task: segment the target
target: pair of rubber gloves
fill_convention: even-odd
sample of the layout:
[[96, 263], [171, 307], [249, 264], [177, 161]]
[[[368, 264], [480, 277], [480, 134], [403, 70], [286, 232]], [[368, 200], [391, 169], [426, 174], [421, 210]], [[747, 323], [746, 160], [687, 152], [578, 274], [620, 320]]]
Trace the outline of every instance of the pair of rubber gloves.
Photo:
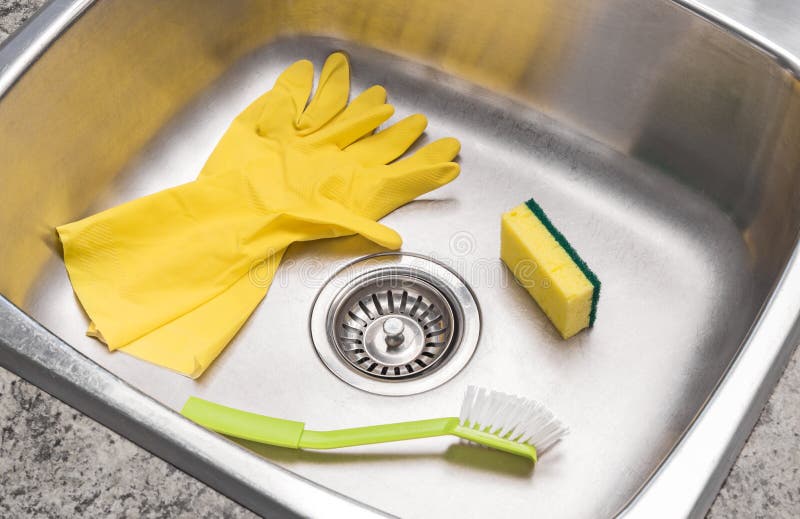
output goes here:
[[[388, 249], [400, 248], [401, 236], [376, 220], [421, 195], [454, 180], [460, 168], [453, 160], [461, 147], [456, 139], [447, 138], [428, 144], [406, 158], [397, 161], [422, 134], [428, 122], [422, 114], [413, 115], [381, 131], [373, 132], [394, 113], [381, 86], [372, 86], [348, 104], [350, 76], [348, 60], [342, 53], [334, 53], [326, 60], [312, 101], [313, 65], [308, 61], [295, 62], [279, 76], [273, 89], [260, 97], [235, 118], [195, 181], [150, 195], [57, 228], [64, 249], [64, 260], [74, 290], [92, 322], [87, 333], [105, 342], [111, 351], [119, 350], [194, 378], [202, 374], [226, 346], [266, 294], [285, 249], [293, 242], [359, 234]], [[250, 271], [259, 269], [256, 283]]]

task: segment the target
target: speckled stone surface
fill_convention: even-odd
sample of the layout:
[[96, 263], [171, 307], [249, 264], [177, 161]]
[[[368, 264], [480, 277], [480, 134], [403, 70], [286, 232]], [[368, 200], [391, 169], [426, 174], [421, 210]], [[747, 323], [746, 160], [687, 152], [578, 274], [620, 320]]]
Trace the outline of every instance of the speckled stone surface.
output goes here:
[[8, 518], [29, 517], [72, 517], [95, 518], [118, 517], [219, 517], [234, 518], [255, 517], [251, 513], [218, 493], [24, 381], [4, 370], [0, 370], [0, 507], [0, 517]]
[[4, 39], [20, 26], [23, 22], [41, 6], [45, 2], [42, 0], [0, 0], [0, 42]]
[[[0, 517], [254, 517], [251, 513], [211, 489], [5, 370], [0, 369]], [[708, 515], [709, 519], [747, 518], [792, 519], [800, 517], [800, 353], [795, 354]], [[714, 7], [746, 22], [751, 19], [762, 23], [765, 16], [779, 16], [779, 12], [768, 13], [775, 3], [768, 0], [706, 0]], [[0, 42], [9, 35], [43, 4], [44, 0], [0, 0]], [[800, 7], [794, 15], [800, 20]]]
[[797, 350], [764, 410], [756, 426], [728, 477], [708, 515], [708, 519], [746, 518], [763, 519], [797, 519], [800, 515], [800, 350]]

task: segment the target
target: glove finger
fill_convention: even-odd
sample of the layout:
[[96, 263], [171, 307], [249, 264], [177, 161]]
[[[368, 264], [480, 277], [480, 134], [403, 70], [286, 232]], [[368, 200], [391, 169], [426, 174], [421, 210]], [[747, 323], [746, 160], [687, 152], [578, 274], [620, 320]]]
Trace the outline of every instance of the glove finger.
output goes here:
[[367, 167], [387, 164], [406, 152], [411, 145], [421, 136], [427, 125], [427, 120], [423, 114], [414, 114], [393, 125], [385, 130], [359, 140], [347, 147], [344, 151], [351, 156], [362, 165]]
[[255, 118], [258, 134], [267, 135], [274, 131], [279, 130], [293, 129], [295, 120], [304, 109], [310, 95], [313, 82], [313, 64], [307, 60], [301, 60], [289, 66], [278, 78], [272, 90], [266, 93], [249, 107], [240, 117], [247, 120], [251, 117]]
[[427, 193], [447, 184], [456, 178], [460, 172], [460, 166], [453, 162], [442, 162], [418, 167], [391, 171], [383, 178], [379, 188], [372, 192], [364, 206], [364, 214], [375, 219], [381, 218], [398, 208]]
[[424, 146], [409, 157], [400, 160], [388, 166], [390, 170], [390, 174], [399, 173], [444, 162], [451, 162], [458, 154], [460, 150], [460, 144], [458, 140], [451, 137], [447, 137], [433, 142]]
[[337, 223], [346, 227], [354, 232], [375, 243], [382, 247], [392, 250], [398, 250], [402, 245], [402, 239], [396, 231], [371, 219], [350, 213], [351, 217], [350, 221], [339, 220]]
[[292, 212], [293, 216], [308, 223], [324, 226], [330, 230], [330, 234], [323, 236], [319, 233], [312, 233], [314, 240], [323, 237], [338, 237], [353, 234], [358, 234], [383, 247], [394, 250], [400, 248], [402, 244], [402, 239], [396, 231], [365, 216], [358, 214], [334, 201], [328, 199], [327, 203], [319, 202], [321, 206], [315, 211]]
[[345, 108], [349, 96], [350, 74], [349, 63], [344, 53], [336, 52], [328, 57], [323, 67], [317, 89], [309, 105], [297, 118], [296, 127], [302, 135], [306, 135], [317, 130], [333, 118]]
[[361, 137], [374, 130], [393, 115], [394, 109], [391, 105], [383, 104], [343, 120], [333, 122], [311, 135], [307, 137], [312, 145], [331, 143], [343, 149]]
[[382, 105], [386, 103], [387, 94], [385, 89], [379, 85], [374, 85], [361, 93], [354, 100], [350, 102], [346, 108], [332, 119], [328, 124], [332, 124], [339, 123], [350, 120], [374, 108]]

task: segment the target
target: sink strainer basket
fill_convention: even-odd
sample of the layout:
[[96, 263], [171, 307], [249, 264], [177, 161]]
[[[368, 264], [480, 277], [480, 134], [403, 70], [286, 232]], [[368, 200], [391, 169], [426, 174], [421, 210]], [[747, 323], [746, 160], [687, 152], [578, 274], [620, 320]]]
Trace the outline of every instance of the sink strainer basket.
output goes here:
[[419, 256], [400, 253], [386, 253], [366, 257], [343, 268], [326, 283], [315, 301], [311, 315], [311, 331], [314, 344], [322, 360], [331, 371], [351, 385], [374, 393], [396, 395], [417, 393], [438, 386], [451, 378], [466, 365], [475, 349], [480, 329], [480, 316], [474, 296], [463, 280], [441, 263]]

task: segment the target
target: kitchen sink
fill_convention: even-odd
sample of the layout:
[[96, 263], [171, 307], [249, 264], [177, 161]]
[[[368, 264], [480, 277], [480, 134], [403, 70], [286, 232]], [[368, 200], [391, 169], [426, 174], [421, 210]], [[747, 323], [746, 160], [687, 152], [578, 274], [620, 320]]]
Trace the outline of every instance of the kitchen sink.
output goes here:
[[[799, 338], [800, 294], [800, 75], [797, 59], [754, 33], [688, 0], [501, 0], [494, 3], [343, 0], [127, 1], [54, 0], [0, 50], [0, 363], [260, 514], [313, 516], [492, 517], [679, 517], [704, 515]], [[296, 59], [322, 60], [337, 49], [350, 55], [354, 90], [384, 84], [399, 116], [422, 111], [430, 120], [425, 140], [454, 135], [462, 142], [458, 180], [394, 212], [383, 221], [404, 236], [403, 256], [432, 262], [461, 283], [470, 308], [451, 317], [474, 342], [455, 367], [444, 358], [422, 385], [423, 375], [360, 385], [357, 366], [333, 366], [312, 340], [312, 311], [328, 281], [380, 250], [357, 236], [291, 247], [264, 302], [212, 367], [196, 381], [108, 350], [85, 334], [88, 321], [71, 290], [53, 227], [194, 178], [231, 119]], [[544, 402], [572, 431], [534, 466], [520, 458], [443, 438], [321, 452], [297, 451], [233, 441], [199, 428], [176, 413], [190, 395], [324, 429], [456, 415], [466, 386], [472, 383]], [[564, 342], [499, 259], [499, 214], [534, 196], [604, 282], [594, 328]]]

